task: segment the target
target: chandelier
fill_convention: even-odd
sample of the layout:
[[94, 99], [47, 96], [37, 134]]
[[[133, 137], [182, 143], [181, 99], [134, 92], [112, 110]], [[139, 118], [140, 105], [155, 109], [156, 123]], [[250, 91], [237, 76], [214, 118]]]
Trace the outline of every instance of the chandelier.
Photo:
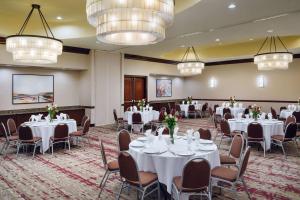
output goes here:
[[[42, 64], [49, 64], [57, 62], [57, 56], [62, 54], [62, 47], [63, 49], [62, 41], [55, 38], [49, 26], [40, 9], [40, 5], [32, 4], [32, 8], [27, 17], [20, 30], [18, 34], [15, 35], [11, 35], [6, 38], [6, 47], [7, 51], [13, 53], [13, 60], [17, 62], [23, 63]], [[27, 35], [23, 33], [29, 21], [34, 9], [37, 9], [44, 29], [46, 33], [46, 36], [34, 35]], [[51, 36], [48, 35], [50, 32]]]
[[96, 28], [96, 35], [98, 40], [105, 43], [120, 45], [140, 45], [153, 44], [161, 41], [165, 39], [165, 34], [166, 28], [172, 24], [174, 16], [174, 0], [86, 0], [86, 6], [87, 18], [89, 23]]
[[[293, 53], [289, 52], [285, 45], [282, 41], [279, 36], [270, 36], [272, 37], [267, 37], [264, 41], [258, 52], [254, 57], [254, 63], [258, 65], [258, 70], [264, 70], [283, 69], [288, 69], [288, 64], [292, 62], [293, 60]], [[278, 41], [281, 46], [284, 47], [285, 51], [277, 51], [278, 46]], [[260, 52], [265, 48], [269, 49], [268, 50], [268, 51], [264, 53]]]
[[196, 52], [194, 48], [195, 47], [188, 47], [183, 57], [177, 67], [181, 74], [186, 75], [194, 75], [201, 74], [205, 64], [204, 63], [200, 61], [199, 57]]

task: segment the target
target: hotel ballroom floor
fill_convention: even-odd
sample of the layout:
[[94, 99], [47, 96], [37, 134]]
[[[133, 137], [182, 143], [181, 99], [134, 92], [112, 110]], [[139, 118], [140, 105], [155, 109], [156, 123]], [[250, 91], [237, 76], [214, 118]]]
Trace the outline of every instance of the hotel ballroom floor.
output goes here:
[[[26, 199], [76, 199], [80, 200], [89, 199], [96, 199], [99, 191], [99, 182], [104, 173], [100, 154], [98, 138], [100, 136], [103, 140], [106, 147], [108, 158], [116, 158], [117, 154], [116, 133], [115, 129], [111, 126], [91, 128], [90, 134], [91, 145], [80, 143], [81, 146], [73, 147], [70, 152], [61, 148], [55, 150], [54, 156], [48, 153], [44, 155], [38, 154], [33, 160], [30, 155], [22, 153], [17, 159], [13, 148], [5, 158], [0, 157], [0, 194], [1, 200]], [[293, 199], [300, 199], [300, 160], [294, 155], [289, 155], [286, 161], [281, 151], [277, 149], [267, 153], [265, 159], [263, 156], [263, 151], [253, 147], [251, 153], [250, 160], [246, 174], [245, 179], [253, 199], [276, 199], [280, 200]], [[205, 127], [215, 130], [211, 122], [205, 119], [193, 119], [191, 120], [184, 120], [179, 123], [180, 131], [184, 131], [188, 128], [194, 128]], [[107, 200], [114, 199], [113, 192], [119, 190], [120, 185], [118, 176], [111, 176], [106, 186], [101, 198]], [[223, 191], [222, 196], [218, 196], [219, 190], [215, 190], [213, 199], [234, 199], [234, 196], [228, 191]], [[238, 187], [238, 193], [239, 199], [248, 199], [242, 187]], [[122, 199], [136, 199], [135, 191], [131, 191], [129, 197], [124, 191]], [[287, 152], [292, 154], [295, 150], [293, 146], [289, 146]], [[222, 148], [228, 148], [230, 144], [222, 145]], [[155, 199], [155, 197], [151, 197], [147, 199]]]

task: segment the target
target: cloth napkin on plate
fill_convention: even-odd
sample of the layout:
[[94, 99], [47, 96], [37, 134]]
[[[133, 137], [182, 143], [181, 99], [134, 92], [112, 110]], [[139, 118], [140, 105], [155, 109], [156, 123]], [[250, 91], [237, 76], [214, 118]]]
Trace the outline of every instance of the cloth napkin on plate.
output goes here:
[[268, 119], [271, 120], [272, 120], [272, 113], [268, 113]]

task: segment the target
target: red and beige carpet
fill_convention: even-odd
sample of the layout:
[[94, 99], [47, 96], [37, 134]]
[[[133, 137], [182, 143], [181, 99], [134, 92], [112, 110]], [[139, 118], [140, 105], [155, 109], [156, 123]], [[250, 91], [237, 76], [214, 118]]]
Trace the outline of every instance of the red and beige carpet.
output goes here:
[[[91, 146], [83, 141], [77, 146], [73, 146], [70, 151], [60, 148], [56, 148], [53, 156], [49, 153], [43, 154], [38, 154], [33, 160], [31, 154], [21, 153], [17, 159], [15, 154], [16, 150], [12, 147], [8, 152], [6, 157], [0, 156], [0, 200], [9, 200], [18, 199], [33, 200], [42, 199], [46, 200], [51, 199], [64, 199], [85, 200], [96, 199], [99, 191], [99, 183], [104, 173], [99, 147], [99, 138], [103, 140], [105, 146], [108, 159], [116, 159], [118, 152], [117, 153], [116, 133], [115, 128], [110, 126], [99, 127], [91, 128], [90, 134]], [[252, 148], [249, 165], [245, 175], [245, 180], [248, 186], [252, 199], [275, 199], [279, 200], [296, 199], [300, 199], [300, 158], [293, 145], [287, 145], [288, 156], [285, 160], [279, 148], [266, 153], [266, 158], [263, 157], [263, 152], [256, 147]], [[195, 119], [190, 120], [184, 120], [178, 124], [182, 132], [190, 127], [196, 129], [201, 127], [211, 129], [215, 135], [216, 131], [212, 124], [208, 120]], [[111, 176], [102, 194], [101, 199], [110, 200], [115, 198], [114, 192], [119, 191], [120, 184], [118, 176]], [[235, 195], [228, 191], [223, 190], [220, 195], [219, 190], [215, 190], [216, 192], [213, 199], [236, 199]], [[237, 195], [239, 199], [248, 199], [243, 186], [239, 186]], [[136, 199], [136, 195], [135, 191], [131, 190], [129, 196], [125, 191], [121, 199]], [[229, 143], [224, 142], [222, 148], [229, 149]], [[221, 150], [223, 154], [227, 150]]]

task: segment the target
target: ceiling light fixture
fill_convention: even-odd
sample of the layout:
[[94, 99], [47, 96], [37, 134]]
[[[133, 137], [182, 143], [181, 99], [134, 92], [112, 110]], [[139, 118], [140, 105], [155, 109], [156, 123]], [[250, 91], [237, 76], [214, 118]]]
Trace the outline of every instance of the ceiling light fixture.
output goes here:
[[64, 18], [61, 16], [57, 16], [56, 19], [58, 20], [62, 20]]
[[219, 42], [220, 42], [220, 39], [218, 38], [214, 41]]
[[166, 28], [172, 24], [174, 17], [174, 0], [86, 0], [86, 6], [87, 18], [89, 23], [96, 28], [96, 35], [98, 40], [105, 43], [120, 45], [140, 45], [153, 44], [161, 41], [165, 39], [165, 34]]
[[[63, 46], [62, 41], [55, 38], [49, 26], [40, 9], [40, 5], [32, 4], [32, 8], [21, 28], [17, 35], [11, 35], [6, 38], [6, 47], [7, 51], [13, 53], [13, 60], [17, 62], [23, 63], [42, 64], [49, 64], [57, 62], [57, 56], [62, 54], [62, 50]], [[46, 36], [36, 35], [27, 35], [23, 33], [26, 27], [35, 8], [37, 9], [42, 22], [43, 27], [46, 33]]]
[[[267, 37], [264, 41], [256, 55], [254, 57], [254, 63], [258, 65], [258, 70], [264, 70], [283, 69], [288, 69], [288, 64], [292, 62], [293, 60], [293, 53], [289, 52], [287, 48], [279, 36], [270, 36], [272, 37]], [[286, 50], [284, 51], [276, 51], [279, 46], [279, 44]], [[262, 53], [263, 49], [268, 49], [266, 52]], [[277, 42], [279, 42], [279, 43], [278, 45]]]
[[181, 60], [177, 67], [181, 74], [188, 76], [190, 75], [194, 75], [201, 74], [203, 69], [205, 65], [204, 62], [201, 62], [194, 48], [195, 47], [188, 47]]
[[236, 7], [236, 5], [234, 3], [230, 3], [232, 4], [229, 4], [228, 8], [231, 9], [237, 8]]

